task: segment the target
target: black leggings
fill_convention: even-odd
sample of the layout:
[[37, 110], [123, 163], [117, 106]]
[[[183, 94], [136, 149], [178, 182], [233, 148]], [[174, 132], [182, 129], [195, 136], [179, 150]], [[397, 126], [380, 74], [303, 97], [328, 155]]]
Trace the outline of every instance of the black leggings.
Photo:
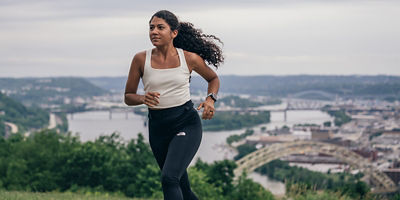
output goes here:
[[165, 200], [196, 200], [198, 199], [191, 190], [186, 170], [198, 149], [202, 138], [202, 128], [200, 119], [198, 113], [193, 107], [193, 103], [189, 101], [184, 104], [185, 105], [159, 110], [149, 110], [149, 139], [151, 148], [154, 155], [161, 170], [161, 181]]

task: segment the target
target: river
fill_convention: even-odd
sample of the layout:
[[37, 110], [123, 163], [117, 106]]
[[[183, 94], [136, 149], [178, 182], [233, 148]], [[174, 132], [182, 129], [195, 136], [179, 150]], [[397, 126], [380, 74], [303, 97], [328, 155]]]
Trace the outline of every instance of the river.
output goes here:
[[[76, 113], [72, 116], [68, 115], [69, 130], [73, 133], [79, 133], [81, 141], [92, 141], [101, 135], [109, 135], [114, 132], [119, 132], [122, 137], [127, 141], [133, 138], [136, 138], [140, 131], [148, 141], [148, 133], [147, 128], [144, 123], [145, 119], [144, 117], [131, 113], [113, 113], [111, 120], [108, 111], [87, 111], [89, 112]], [[211, 162], [224, 159], [234, 159], [235, 151], [227, 147], [225, 143], [227, 137], [234, 134], [242, 134], [245, 130], [241, 130], [210, 132], [204, 132], [201, 145], [192, 163], [192, 164], [199, 158], [207, 162]], [[263, 126], [269, 129], [279, 128], [285, 125], [290, 126], [294, 124], [305, 123], [310, 123], [321, 124], [326, 121], [332, 121], [332, 118], [327, 114], [323, 112], [314, 110], [308, 111], [287, 111], [287, 122], [284, 121], [284, 114], [280, 112], [271, 112], [271, 122], [267, 124], [262, 124], [252, 128], [257, 131]], [[249, 176], [267, 188], [276, 195], [284, 194], [285, 187], [283, 183], [269, 180], [264, 176], [254, 173]], [[265, 107], [262, 109], [266, 109], [269, 107]]]

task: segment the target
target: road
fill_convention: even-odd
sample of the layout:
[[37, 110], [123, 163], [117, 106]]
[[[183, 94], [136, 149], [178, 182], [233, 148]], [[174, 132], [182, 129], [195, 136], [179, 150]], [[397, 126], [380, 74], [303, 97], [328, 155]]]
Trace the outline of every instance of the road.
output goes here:
[[11, 127], [11, 133], [17, 133], [18, 131], [18, 126], [13, 123], [9, 122], [4, 122], [5, 124], [6, 125], [10, 127]]
[[48, 130], [49, 129], [57, 128], [56, 127], [57, 123], [56, 122], [56, 117], [54, 113], [50, 113], [49, 122]]

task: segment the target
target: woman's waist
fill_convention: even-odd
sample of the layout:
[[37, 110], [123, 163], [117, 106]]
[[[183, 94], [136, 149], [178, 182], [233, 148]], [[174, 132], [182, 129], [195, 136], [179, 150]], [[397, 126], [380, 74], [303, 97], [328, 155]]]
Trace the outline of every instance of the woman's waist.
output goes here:
[[184, 104], [191, 99], [190, 93], [188, 94], [182, 94], [166, 95], [161, 94], [158, 100], [159, 100], [159, 103], [156, 105], [150, 108], [150, 109], [155, 110], [162, 110], [177, 107]]
[[147, 109], [149, 110], [149, 119], [158, 119], [162, 118], [164, 119], [169, 118], [173, 118], [179, 116], [189, 109], [193, 108], [193, 103], [190, 99], [188, 100], [183, 101], [183, 103], [179, 103], [175, 102], [176, 105], [171, 107], [163, 108], [156, 107]]

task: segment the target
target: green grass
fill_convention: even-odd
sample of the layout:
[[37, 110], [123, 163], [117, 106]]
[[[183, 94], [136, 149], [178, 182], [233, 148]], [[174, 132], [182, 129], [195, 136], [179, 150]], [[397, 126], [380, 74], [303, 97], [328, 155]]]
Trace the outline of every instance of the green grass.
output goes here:
[[130, 198], [119, 195], [113, 194], [109, 194], [91, 193], [81, 194], [68, 192], [62, 193], [58, 192], [38, 193], [31, 192], [15, 191], [8, 191], [0, 190], [0, 200], [149, 200], [151, 199], [146, 199]]

